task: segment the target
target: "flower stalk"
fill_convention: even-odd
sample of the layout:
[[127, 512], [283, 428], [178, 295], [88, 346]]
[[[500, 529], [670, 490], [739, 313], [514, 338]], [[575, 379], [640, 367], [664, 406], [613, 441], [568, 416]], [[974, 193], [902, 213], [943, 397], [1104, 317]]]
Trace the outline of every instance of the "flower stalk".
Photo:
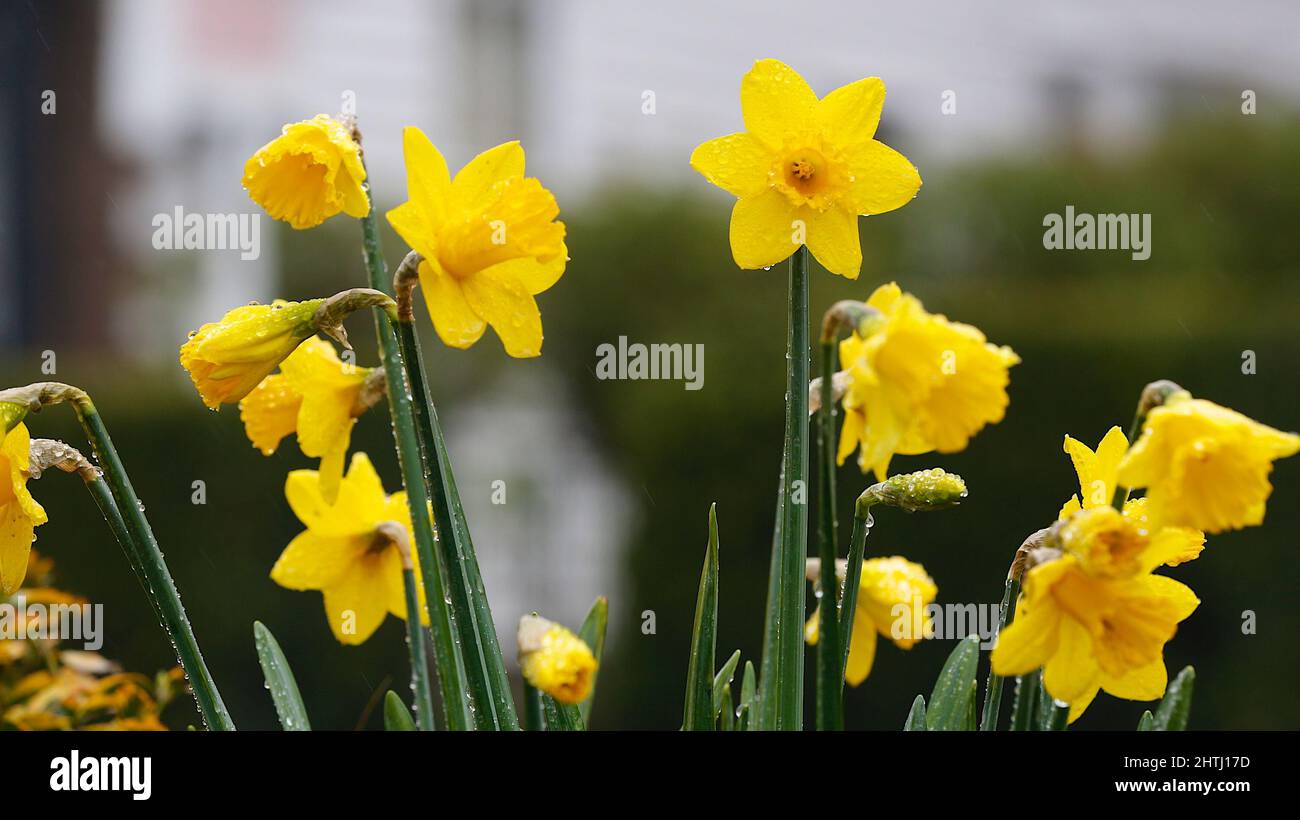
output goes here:
[[405, 527], [398, 522], [388, 521], [380, 524], [376, 529], [377, 534], [387, 538], [398, 551], [402, 562], [402, 573], [407, 615], [406, 620], [408, 646], [412, 676], [412, 687], [415, 697], [417, 723], [420, 729], [426, 731], [434, 731], [432, 689], [418, 594], [418, 589], [410, 545]]
[[[837, 559], [836, 470], [836, 439], [833, 385], [836, 362], [835, 338], [838, 326], [829, 312], [823, 324], [821, 343], [821, 391], [818, 427], [820, 488], [819, 499], [819, 554], [821, 567], [834, 568]], [[821, 602], [818, 610], [820, 639], [817, 644], [816, 723], [819, 731], [843, 730], [843, 665], [841, 652], [840, 615], [836, 573], [828, 571], [819, 574], [818, 596]]]
[[476, 677], [483, 682], [476, 690], [487, 697], [486, 707], [494, 722], [489, 728], [518, 729], [519, 723], [512, 696], [509, 680], [468, 527], [459, 498], [444, 438], [426, 380], [422, 353], [414, 324], [413, 293], [418, 283], [418, 268], [422, 258], [418, 252], [410, 251], [394, 273], [393, 288], [397, 296], [396, 317], [397, 339], [403, 361], [406, 365], [426, 489], [432, 503], [435, 521], [440, 522], [436, 544], [440, 566], [444, 568], [460, 648], [465, 654], [466, 673], [473, 687]]

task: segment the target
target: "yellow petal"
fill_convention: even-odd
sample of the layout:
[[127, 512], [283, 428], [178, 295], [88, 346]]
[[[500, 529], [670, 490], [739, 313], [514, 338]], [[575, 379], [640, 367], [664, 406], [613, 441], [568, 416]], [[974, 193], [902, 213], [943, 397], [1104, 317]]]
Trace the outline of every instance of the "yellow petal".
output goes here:
[[519, 257], [491, 266], [500, 275], [519, 282], [529, 294], [534, 295], [544, 292], [557, 282], [564, 272], [567, 262], [567, 247], [561, 244], [561, 253], [543, 260], [533, 257]]
[[757, 196], [738, 200], [733, 209], [730, 224], [730, 242], [735, 262], [742, 269], [756, 269], [770, 267], [788, 258], [799, 246], [799, 232], [795, 223], [797, 210], [784, 195], [775, 190], [768, 190]]
[[877, 129], [886, 95], [885, 85], [879, 77], [871, 77], [837, 88], [821, 100], [817, 107], [817, 117], [823, 132], [831, 143], [840, 146], [849, 146], [861, 144], [871, 140]]
[[21, 587], [26, 576], [31, 546], [34, 539], [34, 521], [23, 510], [20, 504], [14, 499], [0, 507], [0, 597], [12, 595]]
[[346, 645], [359, 645], [369, 638], [382, 623], [388, 612], [390, 574], [384, 571], [391, 568], [391, 562], [384, 558], [385, 553], [376, 553], [355, 563], [336, 585], [324, 590], [324, 607], [330, 627], [337, 640]]
[[540, 313], [533, 297], [521, 283], [499, 267], [491, 267], [461, 281], [465, 298], [473, 312], [492, 326], [501, 340], [508, 355], [519, 358], [540, 356], [543, 337]]
[[1100, 684], [1101, 670], [1093, 653], [1092, 638], [1084, 627], [1071, 617], [1062, 617], [1060, 621], [1059, 638], [1056, 651], [1044, 667], [1044, 685], [1051, 696], [1067, 704], [1078, 700]]
[[773, 59], [758, 60], [741, 81], [741, 105], [746, 129], [770, 148], [779, 148], [789, 134], [806, 128], [815, 121], [818, 103], [816, 95], [801, 76], [788, 65]]
[[1141, 558], [1142, 572], [1147, 573], [1161, 565], [1174, 566], [1193, 560], [1199, 556], [1204, 547], [1205, 537], [1201, 531], [1185, 527], [1163, 527], [1152, 536], [1148, 545]]
[[354, 422], [350, 421], [348, 425], [348, 432], [339, 438], [333, 447], [325, 452], [321, 457], [319, 468], [319, 476], [321, 497], [328, 503], [335, 504], [337, 500], [344, 470], [344, 465], [350, 440], [350, 430]]
[[1094, 700], [1101, 686], [1097, 686], [1086, 692], [1075, 699], [1069, 706], [1068, 723], [1072, 723], [1080, 717]]
[[1048, 597], [1032, 605], [1022, 599], [1018, 604], [1013, 622], [1000, 632], [991, 655], [991, 661], [994, 671], [999, 675], [1005, 677], [1019, 676], [1044, 666], [1057, 650], [1060, 624], [1062, 620], [1060, 610]]
[[884, 213], [902, 207], [915, 197], [921, 185], [920, 173], [905, 156], [880, 142], [873, 140], [851, 150], [846, 161], [852, 181], [842, 203], [858, 214], [871, 215]]
[[1190, 616], [1199, 605], [1200, 601], [1192, 590], [1184, 584], [1169, 577], [1158, 575], [1148, 575], [1137, 579], [1137, 585], [1145, 594], [1163, 599], [1172, 605], [1170, 614], [1176, 622], [1180, 622]]
[[297, 421], [297, 432], [299, 445], [303, 453], [317, 459], [338, 448], [341, 442], [346, 446], [354, 420], [352, 414], [353, 394], [348, 391], [326, 389], [304, 393]]
[[1142, 701], [1154, 700], [1163, 696], [1167, 686], [1167, 671], [1163, 658], [1159, 658], [1147, 664], [1131, 670], [1122, 676], [1114, 677], [1103, 675], [1102, 686], [1108, 694], [1124, 699]]
[[713, 184], [740, 198], [756, 196], [768, 187], [773, 158], [770, 150], [750, 134], [742, 132], [714, 139], [701, 144], [694, 151], [690, 159], [691, 166]]
[[331, 505], [323, 496], [318, 472], [311, 470], [297, 470], [290, 473], [286, 480], [285, 493], [291, 508], [303, 524], [315, 534], [325, 536], [345, 536], [371, 533], [384, 514], [386, 507], [386, 497], [380, 480], [365, 453], [354, 454], [350, 469], [340, 485], [337, 501]]
[[258, 386], [239, 402], [240, 413], [249, 441], [265, 456], [274, 453], [282, 439], [296, 431], [298, 414], [303, 399], [283, 375], [274, 374], [265, 378]]
[[[403, 131], [404, 156], [407, 173], [408, 200], [430, 216], [436, 222], [445, 218], [446, 206], [451, 194], [451, 179], [445, 159], [429, 139], [419, 128], [407, 126]], [[410, 239], [403, 233], [403, 237], [410, 244]]]
[[846, 459], [859, 445], [865, 421], [862, 413], [854, 410], [845, 410], [844, 415], [844, 420], [837, 452], [837, 464], [842, 465]]
[[323, 537], [306, 530], [294, 538], [282, 553], [271, 570], [270, 578], [281, 586], [293, 590], [319, 590], [335, 585], [365, 553], [368, 541], [363, 537]]
[[427, 307], [439, 338], [451, 348], [468, 349], [482, 336], [486, 328], [486, 323], [470, 306], [459, 280], [444, 272], [435, 264], [426, 259], [419, 265], [419, 276]]
[[518, 141], [512, 141], [497, 146], [479, 154], [457, 173], [451, 184], [451, 189], [457, 209], [466, 212], [481, 210], [490, 202], [496, 184], [515, 177], [522, 177], [525, 170], [525, 152]]
[[856, 214], [837, 208], [831, 208], [819, 213], [805, 208], [801, 213], [807, 221], [807, 242], [809, 250], [819, 263], [829, 271], [852, 280], [859, 275], [862, 259], [860, 240]]
[[862, 683], [868, 676], [873, 666], [876, 647], [878, 639], [874, 622], [863, 611], [857, 610], [854, 617], [849, 655], [845, 671], [846, 682], [855, 687]]
[[438, 223], [434, 221], [424, 207], [413, 200], [409, 200], [388, 211], [386, 218], [395, 231], [410, 247], [418, 252], [426, 259], [435, 258], [437, 253], [436, 232]]

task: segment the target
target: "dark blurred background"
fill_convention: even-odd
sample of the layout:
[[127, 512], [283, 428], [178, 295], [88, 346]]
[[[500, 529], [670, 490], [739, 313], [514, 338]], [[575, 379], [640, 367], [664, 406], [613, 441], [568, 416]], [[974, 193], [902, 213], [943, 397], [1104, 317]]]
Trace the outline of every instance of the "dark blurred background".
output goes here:
[[[740, 128], [738, 80], [756, 57], [778, 56], [801, 70], [820, 94], [865, 75], [880, 74], [890, 88], [880, 135], [919, 166], [926, 184], [912, 205], [861, 223], [865, 263], [856, 283], [814, 272], [813, 313], [894, 279], [935, 311], [975, 325], [1018, 352], [1008, 415], [958, 455], [896, 458], [896, 471], [939, 465], [968, 479], [971, 498], [956, 511], [926, 516], [880, 513], [867, 550], [922, 561], [939, 585], [939, 602], [995, 602], [1013, 550], [1077, 489], [1062, 436], [1094, 444], [1112, 423], [1127, 427], [1141, 386], [1161, 377], [1283, 429], [1296, 429], [1295, 216], [1300, 205], [1300, 61], [1292, 42], [1300, 12], [1285, 3], [1259, 3], [1248, 13], [1209, 3], [1000, 4], [996, 11], [953, 2], [913, 11], [862, 2], [601, 4], [593, 2], [118, 2], [10, 2], [0, 15], [0, 386], [57, 378], [89, 390], [110, 427], [168, 559], [213, 672], [240, 727], [276, 727], [253, 647], [251, 621], [262, 619], [286, 647], [316, 727], [379, 726], [367, 703], [408, 680], [402, 625], [392, 619], [362, 648], [343, 648], [330, 637], [317, 594], [281, 590], [267, 572], [300, 526], [282, 498], [285, 472], [309, 464], [289, 440], [269, 459], [249, 446], [235, 410], [205, 411], [175, 359], [187, 331], [250, 299], [308, 298], [363, 283], [357, 225], [343, 216], [306, 233], [263, 218], [259, 259], [242, 261], [237, 251], [159, 251], [152, 244], [154, 214], [256, 212], [239, 187], [243, 160], [287, 122], [356, 103], [380, 209], [404, 199], [399, 127], [419, 124], [457, 169], [482, 148], [521, 136], [534, 174], [558, 194], [573, 258], [561, 283], [540, 298], [547, 339], [541, 360], [507, 360], [491, 333], [467, 353], [441, 347], [426, 324], [426, 356], [505, 647], [519, 615], [535, 609], [576, 627], [595, 595], [609, 594], [613, 621], [592, 724], [600, 729], [677, 727], [709, 504], [717, 501], [721, 533], [721, 657], [737, 647], [757, 664], [783, 413], [785, 271], [737, 271], [726, 243], [730, 199], [690, 172], [686, 159], [695, 143]], [[1197, 666], [1194, 728], [1299, 728], [1295, 533], [1300, 524], [1300, 459], [1279, 463], [1265, 526], [1212, 538], [1201, 560], [1172, 571], [1203, 599], [1165, 652], [1170, 669]], [[106, 654], [146, 673], [174, 662], [128, 567], [78, 481], [53, 473], [32, 486], [50, 514], [35, 547], [55, 559], [63, 586], [106, 606]], [[870, 679], [847, 696], [850, 727], [898, 729], [916, 692], [928, 692], [951, 643], [934, 641], [906, 653], [882, 644]], [[595, 348], [618, 340], [705, 345], [705, 389], [686, 392], [681, 382], [597, 381]], [[1043, 218], [1070, 205], [1079, 212], [1152, 214], [1152, 256], [1043, 249]], [[360, 421], [354, 440], [398, 489], [387, 419], [376, 411]], [[1077, 728], [1132, 728], [1144, 706], [1100, 697]], [[84, 443], [70, 412], [58, 407], [28, 421], [34, 435]], [[871, 481], [848, 466], [840, 472], [841, 510]], [[359, 364], [375, 363], [368, 321], [354, 320]], [[176, 728], [196, 719], [187, 701], [167, 713]], [[406, 249], [390, 231], [384, 238], [391, 265]], [[507, 504], [490, 503], [492, 481], [506, 480]], [[1244, 611], [1258, 615], [1258, 634], [1242, 634]], [[646, 610], [655, 612], [656, 635], [640, 630]], [[205, 482], [206, 504], [192, 504], [195, 480]]]

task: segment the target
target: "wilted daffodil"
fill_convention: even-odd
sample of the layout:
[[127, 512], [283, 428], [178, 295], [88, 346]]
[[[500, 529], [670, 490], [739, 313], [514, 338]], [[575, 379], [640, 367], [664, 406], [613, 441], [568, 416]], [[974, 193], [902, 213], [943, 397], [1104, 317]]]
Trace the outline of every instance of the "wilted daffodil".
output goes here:
[[[1061, 521], [1067, 519], [1080, 510], [1110, 507], [1115, 493], [1118, 466], [1128, 447], [1127, 438], [1119, 427], [1113, 426], [1102, 439], [1095, 452], [1080, 441], [1066, 435], [1063, 449], [1071, 458], [1079, 480], [1081, 496], [1075, 495], [1063, 505], [1058, 516]], [[1204, 547], [1204, 532], [1188, 527], [1162, 527], [1162, 537], [1182, 537], [1184, 547], [1167, 559], [1165, 565], [1175, 566], [1197, 558]], [[1122, 514], [1142, 530], [1149, 530], [1152, 524], [1147, 513], [1147, 498], [1135, 498], [1126, 500]]]
[[1269, 479], [1273, 461], [1300, 452], [1300, 436], [1270, 428], [1233, 410], [1179, 391], [1148, 412], [1141, 435], [1118, 466], [1118, 479], [1124, 486], [1146, 489], [1148, 515], [1160, 524], [1189, 526], [1213, 533], [1262, 524], [1266, 501], [1273, 489]]
[[322, 113], [312, 119], [284, 126], [282, 135], [260, 148], [245, 164], [243, 183], [250, 196], [274, 218], [288, 222], [295, 229], [312, 228], [340, 212], [359, 218], [369, 215], [370, 203], [365, 186], [366, 174], [362, 161], [360, 148], [345, 125]]
[[321, 459], [320, 472], [323, 496], [331, 503], [336, 498], [355, 418], [382, 395], [379, 390], [365, 396], [368, 379], [379, 371], [342, 362], [330, 342], [314, 337], [303, 342], [280, 365], [280, 372], [267, 377], [238, 404], [249, 440], [265, 455], [271, 455], [285, 436], [296, 433], [301, 450], [307, 456]]
[[408, 127], [403, 134], [409, 200], [387, 213], [388, 220], [400, 236], [423, 257], [417, 271], [437, 334], [446, 345], [462, 349], [472, 346], [491, 324], [511, 357], [538, 357], [543, 339], [541, 319], [534, 297], [551, 287], [563, 274], [567, 260], [564, 224], [555, 220], [560, 210], [553, 195], [537, 179], [525, 177], [525, 154], [518, 142], [507, 142], [478, 155], [452, 179], [443, 156], [418, 128]]
[[[411, 523], [404, 491], [386, 496], [380, 479], [365, 453], [354, 453], [347, 475], [342, 479], [335, 504], [328, 503], [321, 492], [319, 474], [309, 469], [290, 472], [284, 491], [291, 508], [307, 529], [292, 540], [272, 568], [271, 579], [290, 590], [321, 590], [329, 627], [341, 644], [361, 644], [379, 627], [388, 613], [406, 619], [406, 608], [401, 551], [381, 525], [392, 521], [404, 527], [410, 540]], [[422, 621], [427, 622], [422, 584], [419, 588]]]
[[866, 304], [880, 314], [840, 343], [841, 365], [851, 376], [843, 401], [845, 415], [837, 457], [840, 464], [859, 446], [859, 464], [863, 471], [874, 470], [879, 481], [885, 478], [894, 454], [914, 455], [934, 451], [949, 453], [963, 450], [973, 436], [987, 424], [1000, 422], [1008, 405], [1009, 368], [1021, 360], [1009, 347], [991, 345], [978, 329], [925, 311], [920, 301], [891, 283], [878, 287]]
[[247, 395], [307, 338], [316, 332], [315, 313], [326, 300], [316, 299], [302, 302], [278, 301], [270, 305], [252, 304], [230, 310], [219, 322], [204, 324], [180, 349], [180, 362], [187, 371], [206, 405], [215, 410], [222, 404], [238, 402]]
[[1151, 574], [1151, 570], [1179, 555], [1187, 547], [1183, 532], [1165, 528], [1150, 535], [1130, 518], [1107, 506], [1078, 511], [1055, 526], [1056, 547], [1039, 550], [1040, 557], [1023, 577], [1024, 593], [1017, 606], [1014, 620], [1001, 634], [991, 656], [994, 671], [1001, 676], [1020, 676], [1043, 667], [1045, 688], [1052, 697], [1070, 705], [1070, 721], [1079, 717], [1100, 690], [1129, 700], [1153, 700], [1164, 695], [1167, 679], [1162, 650], [1175, 633], [1178, 624], [1193, 612], [1200, 602], [1187, 586], [1167, 577]]
[[[849, 657], [845, 670], [845, 681], [855, 687], [868, 677], [873, 665], [878, 633], [891, 640], [901, 649], [909, 649], [925, 636], [930, 628], [927, 606], [935, 600], [937, 587], [922, 565], [896, 556], [870, 559], [863, 562], [856, 608], [854, 615]], [[819, 636], [819, 612], [815, 611], [805, 626], [805, 640], [815, 646]], [[817, 559], [808, 559], [808, 578], [815, 584], [819, 581], [820, 563]], [[845, 560], [837, 561], [836, 572], [842, 583], [845, 574]]]
[[587, 644], [565, 627], [533, 614], [521, 618], [517, 635], [521, 670], [526, 680], [535, 688], [566, 704], [577, 704], [589, 696], [598, 663]]
[[35, 537], [34, 528], [47, 522], [47, 516], [43, 508], [31, 495], [27, 488], [30, 453], [30, 436], [25, 424], [19, 422], [3, 434], [3, 440], [0, 444], [0, 595], [9, 596], [21, 587], [27, 572], [30, 549]]
[[730, 222], [730, 242], [736, 265], [747, 270], [768, 267], [786, 259], [803, 244], [827, 270], [852, 279], [858, 277], [862, 259], [857, 217], [899, 209], [915, 196], [922, 182], [917, 169], [902, 154], [874, 139], [885, 98], [885, 85], [878, 77], [867, 78], [836, 89], [820, 100], [802, 77], [789, 66], [775, 59], [759, 60], [741, 81], [741, 106], [746, 130], [700, 144], [691, 155], [691, 165], [712, 183], [738, 197]]

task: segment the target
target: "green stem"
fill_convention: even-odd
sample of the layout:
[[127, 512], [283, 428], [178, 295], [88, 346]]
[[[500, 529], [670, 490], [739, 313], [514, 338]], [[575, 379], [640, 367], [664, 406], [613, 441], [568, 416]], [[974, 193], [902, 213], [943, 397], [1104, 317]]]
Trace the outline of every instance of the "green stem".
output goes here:
[[137, 549], [119, 509], [113, 497], [111, 489], [101, 477], [84, 482], [130, 563], [138, 581], [157, 617], [162, 618], [162, 612], [150, 591], [141, 555]]
[[525, 711], [524, 709], [524, 727], [526, 731], [545, 731], [546, 727], [544, 722], [541, 695], [540, 691], [526, 681], [523, 683]]
[[1016, 682], [1011, 725], [1011, 731], [1030, 731], [1035, 729], [1034, 721], [1039, 697], [1040, 674], [1036, 671], [1017, 677]]
[[415, 697], [416, 716], [420, 730], [431, 731], [435, 728], [433, 717], [434, 709], [431, 683], [420, 608], [418, 600], [418, 589], [413, 568], [403, 568], [403, 578], [407, 615], [406, 619], [413, 688]]
[[[985, 702], [981, 725], [981, 731], [992, 731], [996, 730], [1002, 696], [1003, 683], [1004, 679], [993, 672], [990, 667], [986, 688]], [[1012, 577], [1008, 576], [1004, 591], [1004, 595], [1000, 605], [998, 634], [1000, 635], [1007, 625], [1011, 599], [1016, 582]]]
[[804, 644], [801, 627], [805, 608], [805, 566], [808, 536], [807, 507], [808, 475], [808, 389], [810, 364], [808, 250], [802, 245], [790, 258], [789, 277], [785, 438], [786, 443], [785, 492], [781, 573], [780, 687], [777, 693], [781, 729], [798, 731], [802, 728], [803, 710]]
[[[850, 545], [846, 565], [846, 575], [839, 616], [841, 649], [840, 656], [842, 669], [846, 669], [851, 646], [855, 610], [860, 588], [860, 581], [867, 537], [873, 524], [871, 513], [871, 501], [865, 492], [857, 501], [850, 539]], [[842, 692], [844, 684], [841, 676], [840, 687]]]
[[[120, 516], [123, 535], [127, 535], [139, 561], [137, 571], [142, 573], [144, 582], [185, 673], [205, 726], [210, 729], [232, 731], [235, 727], [205, 664], [176, 587], [144, 512], [144, 507], [137, 496], [102, 419], [88, 397], [74, 401], [74, 407], [93, 449]], [[117, 535], [117, 527], [110, 514], [106, 514]]]
[[[376, 331], [386, 377], [386, 386], [396, 448], [411, 516], [419, 564], [428, 602], [435, 661], [447, 724], [454, 729], [466, 730], [475, 728], [476, 700], [466, 689], [463, 662], [455, 642], [452, 614], [447, 604], [443, 572], [433, 546], [434, 535], [429, 513], [429, 503], [406, 373], [393, 324], [385, 313], [377, 310], [375, 314]], [[362, 219], [364, 253], [371, 287], [385, 293], [391, 293], [386, 266], [381, 253], [373, 201], [370, 213]]]
[[465, 656], [467, 679], [478, 703], [486, 705], [480, 720], [492, 722], [484, 728], [517, 730], [519, 725], [506, 668], [481, 575], [456, 486], [437, 412], [429, 393], [418, 336], [412, 321], [396, 321], [398, 339], [410, 384], [427, 492], [432, 502], [435, 521], [440, 522], [437, 542], [440, 565], [447, 568], [448, 585], [459, 644]]
[[840, 636], [840, 616], [835, 563], [837, 558], [835, 492], [835, 432], [832, 387], [836, 354], [833, 337], [829, 342], [823, 337], [821, 354], [822, 376], [819, 421], [820, 512], [819, 549], [821, 571], [819, 575], [820, 603], [818, 607], [819, 637], [817, 647], [816, 724], [819, 731], [843, 730], [843, 667], [841, 663], [842, 640]]

